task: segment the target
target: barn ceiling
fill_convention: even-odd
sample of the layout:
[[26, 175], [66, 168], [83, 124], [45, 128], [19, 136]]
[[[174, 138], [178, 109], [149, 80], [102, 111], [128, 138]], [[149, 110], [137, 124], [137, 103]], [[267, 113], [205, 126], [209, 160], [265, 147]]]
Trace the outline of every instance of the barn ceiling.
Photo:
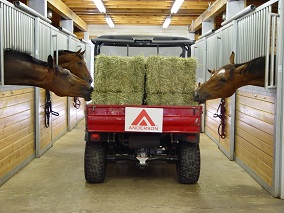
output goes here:
[[[166, 17], [171, 14], [171, 8], [173, 4], [174, 0], [102, 0], [106, 8], [106, 13], [110, 15], [115, 25], [158, 25], [162, 26]], [[171, 25], [184, 26], [188, 25], [194, 20], [203, 12], [208, 8], [210, 2], [215, 0], [185, 0], [177, 14], [173, 14], [172, 17]], [[88, 24], [106, 24], [105, 15], [100, 13], [94, 4], [93, 0], [62, 0], [68, 7], [80, 17]]]
[[[190, 32], [194, 32], [200, 29], [202, 20], [211, 17], [215, 17], [215, 27], [218, 28], [221, 26], [222, 18], [222, 14], [226, 9], [226, 4], [228, 0], [185, 0], [176, 14], [171, 14], [171, 8], [175, 0], [102, 0], [106, 10], [106, 14], [100, 13], [93, 0], [48, 0], [48, 6], [54, 11], [54, 16], [52, 20], [54, 26], [59, 25], [59, 21], [63, 18], [72, 19], [74, 20], [75, 30], [86, 31], [87, 25], [91, 24], [98, 25], [106, 25], [105, 15], [109, 15], [112, 19], [115, 25], [154, 26], [162, 26], [167, 16], [171, 15], [172, 20], [171, 21], [170, 26], [191, 26]], [[245, 6], [252, 4], [258, 6], [268, 1], [260, 0], [245, 0]], [[229, 0], [232, 1], [239, 1], [237, 0]]]

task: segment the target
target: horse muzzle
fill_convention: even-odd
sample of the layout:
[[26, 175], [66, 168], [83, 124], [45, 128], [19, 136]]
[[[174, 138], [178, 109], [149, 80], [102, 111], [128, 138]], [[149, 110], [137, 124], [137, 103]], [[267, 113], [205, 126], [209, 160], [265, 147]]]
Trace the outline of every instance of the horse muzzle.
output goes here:
[[204, 99], [200, 96], [198, 92], [195, 91], [194, 94], [194, 98], [193, 99], [194, 101], [200, 103], [198, 104], [202, 104], [205, 103], [206, 99]]
[[84, 97], [85, 101], [90, 101], [91, 99], [91, 95], [93, 91], [93, 87], [90, 87], [88, 90], [88, 91]]

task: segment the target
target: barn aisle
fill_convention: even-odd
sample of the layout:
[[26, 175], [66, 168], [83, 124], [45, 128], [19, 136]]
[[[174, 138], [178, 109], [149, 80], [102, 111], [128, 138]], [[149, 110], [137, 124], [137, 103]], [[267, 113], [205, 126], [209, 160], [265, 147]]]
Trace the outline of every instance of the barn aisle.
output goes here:
[[201, 175], [198, 184], [192, 185], [177, 184], [175, 165], [160, 163], [153, 164], [143, 170], [140, 169], [130, 162], [122, 162], [115, 164], [109, 164], [106, 181], [102, 184], [92, 185], [86, 183], [84, 177], [83, 163], [84, 149], [84, 120], [78, 126], [55, 142], [53, 147], [40, 158], [33, 161], [8, 181], [0, 187], [0, 213], [31, 212], [146, 212], [162, 212], [166, 213], [179, 212], [267, 212], [284, 212], [284, 200], [273, 198], [241, 168], [234, 162], [229, 161], [218, 149], [216, 145], [205, 135], [201, 135]]

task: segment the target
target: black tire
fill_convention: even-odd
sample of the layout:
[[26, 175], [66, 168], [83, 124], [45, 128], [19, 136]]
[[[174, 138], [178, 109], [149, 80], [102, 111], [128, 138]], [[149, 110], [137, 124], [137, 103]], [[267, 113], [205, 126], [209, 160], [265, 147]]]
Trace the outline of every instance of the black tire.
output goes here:
[[85, 178], [88, 183], [100, 183], [104, 182], [106, 174], [106, 159], [105, 147], [103, 143], [99, 142], [86, 142], [85, 151], [84, 164], [84, 168]]
[[199, 179], [200, 173], [200, 155], [199, 144], [192, 143], [188, 142], [180, 142], [179, 147], [179, 159], [177, 163], [177, 167], [178, 181], [183, 184], [192, 184], [196, 183]]

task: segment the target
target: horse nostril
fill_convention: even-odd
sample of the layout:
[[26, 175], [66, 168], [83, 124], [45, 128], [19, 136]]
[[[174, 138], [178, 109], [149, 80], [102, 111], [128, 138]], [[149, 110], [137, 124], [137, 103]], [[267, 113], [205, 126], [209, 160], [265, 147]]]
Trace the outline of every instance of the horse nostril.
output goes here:
[[194, 100], [199, 100], [200, 98], [199, 94], [195, 93], [194, 96]]
[[93, 81], [92, 79], [89, 79], [89, 80], [90, 85]]

